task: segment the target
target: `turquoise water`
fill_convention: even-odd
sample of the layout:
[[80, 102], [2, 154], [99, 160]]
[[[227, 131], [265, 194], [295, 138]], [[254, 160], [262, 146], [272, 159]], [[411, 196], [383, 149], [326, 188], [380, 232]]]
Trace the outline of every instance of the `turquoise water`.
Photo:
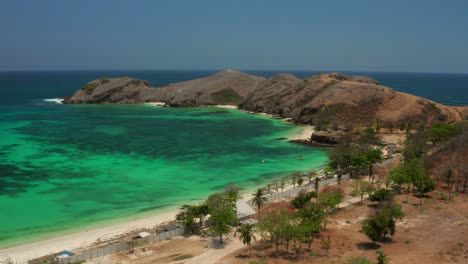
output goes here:
[[[3, 247], [56, 235], [75, 229], [82, 229], [98, 224], [174, 207], [188, 202], [204, 199], [208, 194], [222, 190], [228, 183], [235, 183], [245, 188], [251, 188], [276, 177], [299, 171], [306, 171], [326, 163], [326, 151], [297, 145], [277, 139], [302, 129], [280, 121], [235, 110], [210, 107], [181, 109], [161, 108], [144, 105], [64, 105], [38, 102], [34, 105], [14, 108], [0, 113], [0, 209], [2, 216], [0, 220], [0, 243]], [[297, 159], [300, 154], [304, 160]]]
[[[221, 190], [229, 183], [236, 183], [246, 188], [257, 186], [272, 178], [298, 171], [305, 171], [326, 163], [326, 150], [307, 148], [276, 139], [301, 129], [282, 122], [233, 110], [214, 108], [170, 109], [139, 105], [128, 106], [118, 105], [61, 105], [43, 102], [43, 98], [64, 98], [89, 81], [101, 77], [130, 76], [147, 80], [156, 86], [208, 76], [216, 71], [60, 71], [56, 72], [0, 72], [0, 248], [87, 228], [176, 207], [184, 203], [203, 199], [210, 193]], [[468, 75], [417, 73], [349, 73], [348, 74], [368, 75], [397, 90], [408, 92], [450, 105], [468, 105]], [[302, 78], [318, 73], [313, 71], [292, 72]], [[250, 71], [254, 74], [269, 76], [279, 73], [272, 71]], [[305, 158], [301, 161], [296, 158], [300, 155]]]

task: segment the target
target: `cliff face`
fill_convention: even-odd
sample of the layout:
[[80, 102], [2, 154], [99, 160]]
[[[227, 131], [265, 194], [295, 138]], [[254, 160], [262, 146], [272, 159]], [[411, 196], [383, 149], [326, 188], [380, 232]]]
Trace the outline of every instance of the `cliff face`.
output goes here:
[[418, 125], [429, 125], [434, 122], [450, 122], [464, 119], [468, 114], [468, 107], [449, 107], [415, 96], [395, 91], [390, 88], [380, 85], [377, 81], [365, 76], [349, 76], [339, 73], [321, 74], [302, 79], [290, 74], [281, 74], [268, 79], [232, 70], [226, 70], [205, 78], [172, 84], [159, 88], [152, 88], [148, 82], [125, 77], [94, 80], [79, 90], [71, 97], [66, 99], [64, 103], [126, 103], [163, 102], [170, 106], [191, 106], [225, 104], [237, 105], [242, 109], [257, 112], [262, 112], [292, 118], [295, 122], [344, 129], [351, 126], [368, 125], [377, 122], [382, 126], [388, 126], [399, 127], [402, 123], [406, 125], [411, 124], [414, 128]]

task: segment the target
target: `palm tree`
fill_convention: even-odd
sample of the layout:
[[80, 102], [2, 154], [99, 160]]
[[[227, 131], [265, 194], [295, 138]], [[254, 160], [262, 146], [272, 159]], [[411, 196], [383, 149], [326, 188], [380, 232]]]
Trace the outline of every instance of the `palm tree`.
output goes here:
[[254, 225], [252, 224], [243, 224], [240, 229], [240, 234], [239, 238], [242, 242], [244, 245], [248, 245], [249, 249], [249, 253], [251, 257], [251, 242], [256, 240], [256, 238], [254, 234]]
[[259, 188], [253, 193], [252, 194], [253, 198], [252, 200], [252, 204], [256, 206], [257, 206], [258, 210], [259, 217], [260, 219], [260, 210], [261, 208], [265, 203], [267, 199], [264, 196], [264, 190], [263, 188]]

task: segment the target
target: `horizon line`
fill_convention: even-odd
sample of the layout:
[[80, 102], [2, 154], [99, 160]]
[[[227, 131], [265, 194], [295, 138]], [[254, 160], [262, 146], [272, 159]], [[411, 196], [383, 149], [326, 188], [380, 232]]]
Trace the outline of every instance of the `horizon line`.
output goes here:
[[194, 72], [199, 71], [211, 71], [215, 72], [227, 70], [237, 70], [243, 72], [254, 72], [265, 71], [285, 73], [294, 72], [314, 72], [327, 73], [336, 72], [377, 73], [405, 73], [412, 74], [410, 73], [425, 74], [445, 74], [464, 75], [468, 75], [468, 72], [446, 72], [424, 71], [404, 71], [382, 70], [351, 70], [347, 69], [333, 70], [328, 69], [324, 70], [320, 69], [295, 69], [291, 70], [273, 69], [246, 69], [224, 68], [216, 68], [194, 69], [186, 69], [182, 68], [178, 69], [165, 68], [167, 69], [157, 68], [152, 69], [148, 68], [143, 68], [141, 69], [36, 69], [26, 69], [0, 70], [0, 73], [10, 73], [33, 72], [86, 72], [101, 71], [105, 72], [114, 71], [118, 72], [119, 71], [190, 71]]

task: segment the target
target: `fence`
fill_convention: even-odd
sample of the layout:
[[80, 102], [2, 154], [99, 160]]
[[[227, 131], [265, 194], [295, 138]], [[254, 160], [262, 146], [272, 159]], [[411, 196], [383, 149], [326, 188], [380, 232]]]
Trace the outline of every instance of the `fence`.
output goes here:
[[[77, 262], [90, 260], [111, 254], [129, 250], [147, 243], [153, 243], [170, 239], [174, 237], [184, 235], [184, 227], [179, 227], [176, 229], [160, 233], [149, 235], [148, 237], [136, 239], [129, 241], [99, 247], [91, 248], [65, 258], [57, 259], [55, 263], [60, 264], [77, 263]], [[298, 187], [281, 192], [276, 193], [272, 193], [266, 196], [268, 201], [273, 201], [296, 195], [303, 190], [306, 191], [316, 190], [314, 184], [309, 184], [307, 185]], [[334, 177], [322, 179], [319, 182], [319, 189], [329, 185], [335, 184], [337, 180], [336, 174]], [[342, 180], [345, 180], [349, 178], [349, 174], [347, 174], [342, 176]], [[247, 202], [252, 207], [252, 199]], [[207, 225], [210, 222], [206, 221]]]
[[[298, 194], [302, 191], [312, 191], [316, 190], [314, 184], [307, 184], [309, 185], [295, 187], [295, 188], [280, 192], [276, 193], [272, 193], [268, 195], [265, 196], [268, 202], [269, 201], [273, 201], [278, 200], [289, 197], [294, 196]], [[323, 187], [331, 185], [337, 183], [337, 179], [336, 174], [334, 177], [330, 178], [323, 178], [323, 179], [319, 181], [319, 189], [323, 188]], [[344, 180], [349, 179], [350, 175], [348, 174], [344, 174], [346, 175], [342, 175], [341, 179]], [[252, 205], [252, 200], [249, 200], [248, 203], [251, 207]]]
[[160, 233], [150, 235], [144, 238], [135, 239], [131, 241], [122, 242], [120, 243], [107, 245], [102, 247], [91, 248], [65, 258], [57, 259], [55, 263], [59, 264], [76, 263], [93, 259], [111, 254], [125, 251], [130, 250], [136, 247], [149, 243], [153, 243], [161, 241], [170, 239], [174, 237], [180, 236], [184, 234], [184, 227], [179, 227], [176, 229]]

